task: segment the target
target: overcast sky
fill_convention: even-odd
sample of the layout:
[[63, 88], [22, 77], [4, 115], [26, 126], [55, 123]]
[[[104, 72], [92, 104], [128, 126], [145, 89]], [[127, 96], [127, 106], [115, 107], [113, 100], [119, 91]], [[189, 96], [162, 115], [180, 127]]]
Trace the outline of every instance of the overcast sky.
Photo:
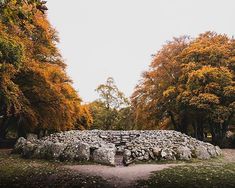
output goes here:
[[129, 97], [138, 81], [141, 77], [141, 73], [146, 70], [151, 62], [151, 54], [156, 53], [167, 40], [183, 35], [189, 35], [194, 37], [201, 33], [209, 30], [227, 34], [232, 37], [235, 33], [235, 0], [65, 0], [48, 0], [47, 5], [49, 9], [48, 14], [50, 21], [59, 33], [60, 41], [59, 47], [64, 58], [68, 66], [67, 71], [74, 82], [74, 87], [78, 90], [80, 95], [85, 102], [92, 101], [98, 97], [94, 90], [99, 84], [104, 83], [108, 76], [113, 76], [118, 87]]

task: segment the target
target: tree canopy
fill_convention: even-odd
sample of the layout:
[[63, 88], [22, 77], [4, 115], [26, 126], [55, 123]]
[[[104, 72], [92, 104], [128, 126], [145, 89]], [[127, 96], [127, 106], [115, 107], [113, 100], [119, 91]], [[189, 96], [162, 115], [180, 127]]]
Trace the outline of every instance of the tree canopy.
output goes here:
[[0, 134], [4, 137], [9, 127], [13, 125], [20, 135], [25, 135], [26, 132], [36, 132], [40, 130], [47, 130], [54, 131], [67, 130], [77, 128], [88, 128], [92, 120], [91, 116], [86, 106], [81, 106], [81, 99], [71, 85], [71, 81], [65, 71], [66, 66], [56, 46], [59, 40], [56, 32], [51, 26], [47, 19], [45, 1], [37, 0], [1, 0], [0, 3], [0, 91]]
[[115, 83], [114, 79], [112, 77], [108, 77], [106, 81], [106, 83], [102, 84], [99, 85], [96, 90], [99, 95], [99, 99], [92, 102], [89, 105], [94, 121], [91, 127], [92, 129], [96, 128], [97, 129], [130, 129], [131, 125], [131, 122], [129, 121], [131, 116], [131, 112], [129, 104], [129, 100], [124, 96], [123, 92], [120, 91]]
[[206, 128], [211, 134], [215, 143], [223, 138], [230, 122], [234, 119], [235, 90], [234, 79], [235, 47], [235, 40], [225, 35], [218, 34], [213, 32], [206, 32], [193, 39], [186, 37], [177, 38], [163, 46], [163, 48], [155, 55], [148, 71], [144, 72], [141, 81], [136, 87], [132, 97], [132, 104], [134, 107], [135, 121], [136, 127], [147, 128], [171, 127], [177, 130], [187, 133], [189, 128], [193, 127], [194, 136], [203, 140], [203, 132]]

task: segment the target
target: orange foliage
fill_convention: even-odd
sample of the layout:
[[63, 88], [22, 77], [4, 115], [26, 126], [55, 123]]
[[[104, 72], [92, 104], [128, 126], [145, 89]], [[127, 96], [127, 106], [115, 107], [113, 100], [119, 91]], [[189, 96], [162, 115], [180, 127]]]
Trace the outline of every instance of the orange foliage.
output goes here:
[[[1, 105], [0, 114], [4, 119], [0, 125], [0, 132], [6, 131], [6, 123], [8, 119], [15, 119], [15, 126], [26, 132], [30, 131], [35, 132], [42, 130], [56, 131], [67, 130], [78, 128], [88, 128], [92, 121], [92, 118], [86, 106], [81, 105], [81, 99], [71, 85], [71, 81], [65, 71], [65, 65], [56, 46], [58, 39], [56, 32], [51, 26], [47, 19], [46, 14], [43, 14], [45, 6], [40, 4], [40, 1], [7, 1], [5, 5], [2, 5], [0, 12], [0, 101]], [[6, 54], [11, 54], [8, 59]]]
[[[235, 94], [234, 90], [235, 76], [235, 40], [225, 35], [217, 34], [213, 32], [207, 32], [194, 39], [190, 39], [187, 37], [182, 37], [166, 44], [154, 57], [149, 70], [144, 73], [141, 81], [136, 87], [132, 97], [132, 104], [134, 108], [134, 113], [136, 121], [136, 127], [146, 128], [147, 127], [160, 128], [162, 124], [169, 123], [169, 127], [182, 131], [187, 133], [188, 127], [192, 125], [195, 129], [195, 135], [203, 140], [203, 129], [207, 127], [215, 139], [217, 132], [220, 137], [223, 137], [227, 129], [229, 123], [234, 117], [234, 108]], [[171, 122], [166, 120], [170, 118]]]

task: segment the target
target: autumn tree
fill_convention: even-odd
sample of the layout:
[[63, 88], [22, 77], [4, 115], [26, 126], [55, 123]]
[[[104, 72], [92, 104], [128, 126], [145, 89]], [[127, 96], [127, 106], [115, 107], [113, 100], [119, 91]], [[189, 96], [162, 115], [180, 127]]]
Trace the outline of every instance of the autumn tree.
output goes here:
[[129, 105], [129, 101], [128, 100], [124, 95], [118, 88], [115, 83], [113, 78], [109, 77], [108, 79], [107, 77], [106, 83], [99, 85], [96, 90], [99, 95], [99, 99], [89, 104], [93, 117], [94, 121], [92, 127], [92, 128], [105, 129], [124, 129], [125, 126], [127, 126], [123, 121], [121, 126], [120, 127], [121, 121], [121, 111], [124, 116], [124, 109], [128, 109]]
[[47, 19], [45, 1], [37, 0], [1, 0], [0, 3], [0, 91], [0, 136], [5, 137], [9, 128], [12, 127], [18, 132], [18, 136], [25, 136], [27, 132], [33, 132], [37, 133], [42, 130], [57, 131], [67, 130], [81, 127], [88, 128], [92, 120], [86, 107], [81, 105], [81, 100], [77, 93], [71, 86], [71, 81], [65, 72], [66, 66], [56, 46], [58, 39], [56, 32], [51, 26]]
[[212, 135], [213, 141], [216, 144], [221, 144], [225, 136], [229, 124], [234, 116], [235, 89], [234, 82], [234, 52], [235, 48], [234, 43], [234, 39], [230, 39], [225, 35], [220, 35], [212, 32], [208, 32], [201, 35], [190, 43], [190, 44], [182, 53], [179, 57], [178, 57], [182, 67], [183, 74], [180, 78], [181, 84], [185, 86], [184, 90], [178, 95], [178, 103], [193, 113], [194, 119], [192, 123], [198, 138], [203, 139], [203, 130], [208, 126]]
[[102, 84], [97, 87], [96, 91], [99, 95], [100, 96], [99, 100], [104, 103], [107, 109], [114, 108], [119, 109], [128, 105], [128, 99], [124, 96], [123, 92], [120, 91], [116, 85], [113, 78], [112, 77], [108, 77], [105, 84]]
[[[166, 122], [173, 128], [187, 134], [191, 126], [193, 129], [194, 136], [202, 140], [205, 138], [203, 132], [207, 129], [212, 135], [214, 144], [220, 144], [224, 137], [229, 124], [234, 117], [234, 101], [235, 97], [234, 88], [234, 49], [234, 40], [224, 35], [217, 34], [212, 32], [207, 32], [194, 39], [190, 39], [186, 37], [175, 39], [171, 42], [167, 43], [155, 56], [149, 71], [144, 72], [142, 81], [136, 88], [132, 96], [132, 103], [135, 108], [135, 115], [137, 122], [143, 120], [147, 122], [147, 126], [154, 122], [155, 126], [160, 126]], [[146, 113], [143, 118], [141, 111]]]
[[[154, 59], [150, 66], [148, 71], [145, 71], [142, 75], [142, 79], [135, 89], [131, 97], [131, 103], [134, 110], [134, 120], [136, 129], [154, 129], [165, 128], [169, 118], [170, 118], [174, 129], [177, 129], [176, 121], [178, 121], [178, 115], [179, 113], [177, 108], [173, 101], [175, 97], [172, 92], [174, 90], [174, 86], [180, 73], [180, 65], [175, 59], [183, 49], [187, 46], [189, 38], [187, 37], [182, 37], [180, 38], [176, 38], [172, 41], [167, 43], [155, 56], [154, 54]], [[163, 94], [167, 95], [171, 98], [166, 99]], [[168, 89], [168, 95], [166, 92]]]

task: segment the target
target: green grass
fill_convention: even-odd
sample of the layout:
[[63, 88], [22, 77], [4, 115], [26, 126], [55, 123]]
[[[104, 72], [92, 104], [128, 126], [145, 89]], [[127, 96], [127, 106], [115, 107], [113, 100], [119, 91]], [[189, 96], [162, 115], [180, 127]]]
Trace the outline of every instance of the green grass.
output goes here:
[[94, 176], [88, 176], [72, 172], [73, 171], [61, 168], [62, 164], [63, 163], [39, 160], [31, 160], [23, 159], [16, 155], [10, 155], [7, 153], [0, 152], [0, 187], [60, 187], [109, 187], [108, 183], [100, 177]]
[[212, 159], [214, 160], [202, 161], [191, 164], [187, 164], [180, 166], [178, 166], [167, 169], [160, 171], [154, 173], [149, 180], [141, 180], [138, 182], [138, 186], [153, 187], [180, 187], [184, 188], [191, 187], [205, 188], [209, 187], [234, 188], [235, 186], [235, 163], [228, 163], [224, 162], [220, 159]]

